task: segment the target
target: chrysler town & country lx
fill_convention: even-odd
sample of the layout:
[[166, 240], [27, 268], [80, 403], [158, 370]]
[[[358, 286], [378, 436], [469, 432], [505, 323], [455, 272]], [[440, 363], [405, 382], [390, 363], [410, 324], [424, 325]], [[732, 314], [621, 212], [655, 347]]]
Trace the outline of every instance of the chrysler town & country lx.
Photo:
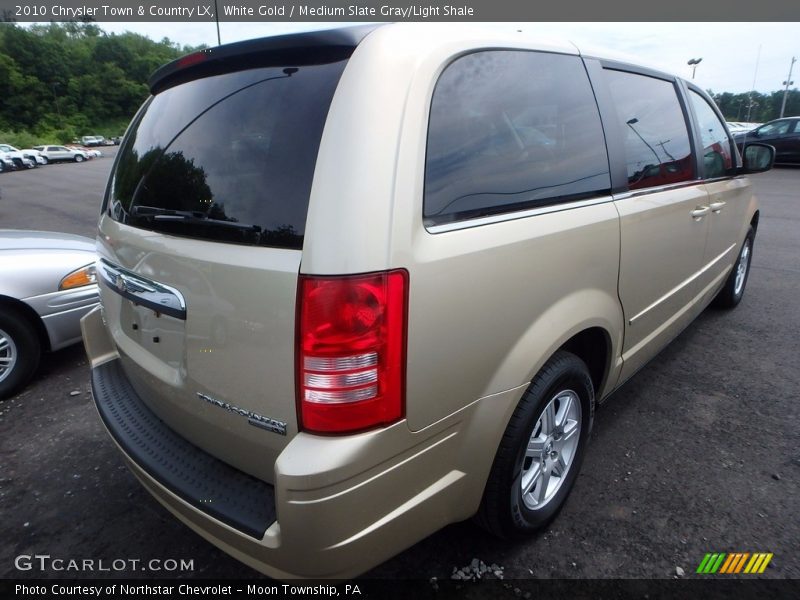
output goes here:
[[150, 81], [151, 95], [130, 124], [109, 179], [99, 224], [97, 273], [103, 303], [82, 321], [98, 414], [133, 472], [150, 493], [187, 525], [234, 557], [273, 577], [350, 577], [363, 572], [449, 523], [472, 517], [503, 538], [525, 535], [547, 524], [564, 504], [585, 455], [595, 407], [654, 356], [710, 303], [732, 308], [742, 299], [760, 215], [746, 173], [770, 169], [775, 149], [752, 144], [740, 158], [717, 107], [701, 88], [672, 75], [560, 44], [454, 25], [394, 24], [289, 35], [231, 44], [186, 56], [158, 70]]

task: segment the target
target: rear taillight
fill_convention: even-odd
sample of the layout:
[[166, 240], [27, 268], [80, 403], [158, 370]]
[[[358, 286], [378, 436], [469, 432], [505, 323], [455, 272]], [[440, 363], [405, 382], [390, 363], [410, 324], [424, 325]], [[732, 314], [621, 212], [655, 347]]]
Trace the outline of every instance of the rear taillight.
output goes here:
[[299, 415], [302, 430], [323, 433], [347, 433], [390, 424], [404, 416], [405, 357], [408, 274], [404, 269], [385, 272], [352, 276], [322, 277], [301, 275], [299, 279], [297, 361]]

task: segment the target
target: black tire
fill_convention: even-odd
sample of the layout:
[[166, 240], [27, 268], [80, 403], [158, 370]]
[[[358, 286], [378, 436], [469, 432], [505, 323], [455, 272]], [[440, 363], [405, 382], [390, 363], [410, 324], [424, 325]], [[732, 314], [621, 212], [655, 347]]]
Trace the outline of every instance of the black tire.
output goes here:
[[[750, 226], [741, 247], [736, 261], [723, 287], [712, 302], [713, 306], [724, 309], [731, 309], [737, 306], [743, 297], [749, 275], [750, 267], [752, 263], [755, 231], [752, 226]], [[743, 262], [747, 261], [743, 268], [743, 278], [739, 286], [739, 277]]]
[[22, 312], [3, 305], [0, 309], [0, 358], [8, 358], [13, 355], [16, 359], [11, 367], [0, 371], [0, 400], [12, 395], [29, 381], [38, 367], [42, 350], [40, 341], [34, 326]]
[[24, 163], [22, 159], [16, 158], [12, 159], [12, 161], [14, 164], [16, 170], [20, 170], [24, 168], [26, 168]]
[[33, 169], [37, 167], [38, 166], [36, 160], [32, 158], [30, 159], [29, 160], [29, 164], [27, 165], [26, 166], [27, 169]]
[[42, 156], [43, 162], [44, 160], [43, 164], [45, 165], [49, 164], [49, 160], [46, 156]]
[[[575, 482], [585, 451], [592, 425], [595, 400], [593, 384], [585, 363], [575, 355], [564, 351], [558, 351], [541, 369], [524, 394], [510, 420], [500, 444], [488, 479], [479, 511], [476, 517], [479, 524], [492, 533], [504, 539], [524, 537], [547, 525], [558, 513], [563, 506]], [[531, 473], [531, 458], [525, 455], [534, 433], [542, 431], [540, 419], [548, 405], [560, 406], [559, 396], [571, 391], [577, 395], [580, 410], [579, 429], [573, 434], [578, 436], [577, 446], [573, 451], [564, 475], [556, 478], [556, 487], [549, 499], [544, 499], [539, 507], [531, 508], [528, 503], [541, 482], [528, 495], [522, 492], [523, 472]], [[554, 441], [547, 445], [552, 449], [556, 446]], [[556, 477], [556, 471], [551, 471], [551, 478]]]
[[74, 156], [74, 162], [79, 163], [84, 161], [83, 155], [77, 154]]

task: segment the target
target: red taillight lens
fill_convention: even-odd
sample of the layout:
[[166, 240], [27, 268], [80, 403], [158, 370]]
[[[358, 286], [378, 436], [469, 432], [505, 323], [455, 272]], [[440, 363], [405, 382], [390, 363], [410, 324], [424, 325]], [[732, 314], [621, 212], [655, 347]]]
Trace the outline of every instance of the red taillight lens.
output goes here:
[[297, 361], [299, 414], [303, 430], [322, 433], [347, 433], [390, 424], [404, 415], [404, 389], [408, 274], [404, 269], [354, 276], [333, 277], [299, 276]]

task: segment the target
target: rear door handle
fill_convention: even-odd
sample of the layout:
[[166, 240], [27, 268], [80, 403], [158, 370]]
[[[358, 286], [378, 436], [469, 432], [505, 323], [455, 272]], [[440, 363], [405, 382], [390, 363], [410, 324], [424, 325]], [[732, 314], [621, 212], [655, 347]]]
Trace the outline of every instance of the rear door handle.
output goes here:
[[133, 302], [151, 309], [158, 313], [162, 313], [186, 321], [186, 304], [183, 295], [176, 289], [146, 278], [112, 263], [104, 258], [100, 258], [96, 270], [100, 280], [111, 290]]
[[726, 204], [726, 202], [724, 201], [716, 201], [718, 202], [713, 202], [710, 204], [710, 208], [713, 213], [719, 213]]
[[691, 216], [696, 220], [700, 220], [704, 216], [708, 214], [711, 210], [710, 206], [699, 206], [691, 212]]

